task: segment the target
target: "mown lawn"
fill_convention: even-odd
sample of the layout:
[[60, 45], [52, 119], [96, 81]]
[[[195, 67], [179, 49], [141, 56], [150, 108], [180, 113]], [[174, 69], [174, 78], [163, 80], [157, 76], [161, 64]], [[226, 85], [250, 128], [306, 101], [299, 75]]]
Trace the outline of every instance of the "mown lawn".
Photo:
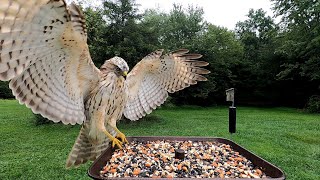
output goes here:
[[[320, 179], [320, 115], [311, 114], [307, 114], [294, 109], [286, 108], [266, 108], [238, 107], [237, 111], [238, 115], [237, 133], [231, 136], [228, 134], [228, 111], [227, 107], [213, 107], [209, 108], [187, 107], [176, 107], [174, 108], [163, 108], [153, 113], [157, 118], [151, 118], [135, 122], [123, 122], [118, 125], [119, 129], [129, 136], [203, 136], [222, 137], [229, 138], [284, 170], [288, 179]], [[72, 146], [81, 126], [68, 126], [60, 124], [51, 124], [36, 126], [34, 123], [34, 117], [31, 111], [24, 106], [20, 105], [15, 100], [0, 100], [0, 179], [88, 179], [86, 172], [91, 163], [88, 163], [76, 169], [66, 170], [64, 167], [66, 158]]]

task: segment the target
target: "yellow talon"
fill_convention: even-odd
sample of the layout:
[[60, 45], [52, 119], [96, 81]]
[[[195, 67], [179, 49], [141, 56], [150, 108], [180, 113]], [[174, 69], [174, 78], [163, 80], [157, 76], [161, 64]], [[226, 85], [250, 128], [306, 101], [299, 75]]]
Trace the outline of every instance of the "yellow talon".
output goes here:
[[122, 149], [122, 142], [120, 141], [116, 138], [112, 136], [109, 132], [105, 131], [104, 130], [105, 135], [110, 139], [112, 143], [112, 144], [113, 149], [116, 145], [119, 149]]
[[125, 135], [116, 127], [115, 126], [111, 126], [117, 133], [116, 137], [120, 138], [122, 143], [128, 143], [128, 142]]
[[120, 138], [122, 143], [128, 143], [128, 142], [125, 135], [119, 131], [118, 130], [118, 134], [115, 136], [118, 138]]
[[114, 148], [116, 146], [120, 149], [122, 149], [122, 142], [117, 139], [118, 138], [114, 138], [110, 141], [112, 141], [112, 147]]

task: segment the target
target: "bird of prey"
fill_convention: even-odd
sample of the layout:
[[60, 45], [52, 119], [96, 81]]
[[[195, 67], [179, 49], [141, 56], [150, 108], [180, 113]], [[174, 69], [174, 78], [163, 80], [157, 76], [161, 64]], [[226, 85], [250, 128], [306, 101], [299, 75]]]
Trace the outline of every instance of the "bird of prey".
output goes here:
[[17, 100], [31, 109], [34, 113], [39, 114], [55, 122], [61, 122], [65, 124], [83, 124], [66, 163], [66, 167], [77, 166], [87, 161], [96, 159], [110, 144], [121, 147], [122, 143], [126, 142], [125, 135], [117, 129], [116, 123], [123, 115], [131, 120], [137, 120], [150, 113], [164, 102], [170, 93], [181, 90], [200, 81], [208, 80], [202, 75], [210, 73], [209, 71], [200, 67], [207, 66], [207, 62], [197, 60], [202, 56], [198, 54], [188, 54], [188, 50], [183, 49], [164, 55], [162, 50], [158, 50], [146, 56], [128, 74], [129, 68], [125, 60], [119, 57], [114, 57], [106, 61], [99, 69], [94, 65], [89, 53], [87, 42], [87, 33], [84, 16], [78, 7], [73, 3], [68, 6], [64, 0], [0, 0], [0, 81], [10, 81], [9, 86]]

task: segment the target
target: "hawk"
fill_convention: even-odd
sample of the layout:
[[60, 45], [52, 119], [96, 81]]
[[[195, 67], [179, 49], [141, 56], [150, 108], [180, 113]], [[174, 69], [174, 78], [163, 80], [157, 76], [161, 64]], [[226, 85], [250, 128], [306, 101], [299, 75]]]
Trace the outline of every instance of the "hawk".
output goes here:
[[181, 90], [200, 81], [207, 81], [203, 75], [211, 72], [201, 67], [208, 66], [207, 62], [197, 60], [202, 56], [198, 54], [188, 54], [188, 50], [183, 49], [164, 55], [162, 54], [163, 50], [158, 50], [146, 56], [128, 74], [129, 68], [125, 60], [119, 57], [115, 57], [108, 60], [99, 69], [94, 65], [89, 53], [87, 42], [87, 33], [84, 16], [78, 7], [73, 3], [68, 6], [64, 0], [0, 0], [0, 81], [10, 81], [9, 86], [17, 100], [31, 109], [34, 113], [39, 114], [55, 122], [61, 122], [65, 124], [83, 124], [73, 147], [66, 162], [66, 167], [77, 166], [87, 161], [96, 159], [110, 144], [121, 147], [122, 143], [126, 142], [125, 135], [117, 129], [116, 123], [123, 115], [131, 120], [137, 120], [150, 113], [164, 102], [170, 93]]

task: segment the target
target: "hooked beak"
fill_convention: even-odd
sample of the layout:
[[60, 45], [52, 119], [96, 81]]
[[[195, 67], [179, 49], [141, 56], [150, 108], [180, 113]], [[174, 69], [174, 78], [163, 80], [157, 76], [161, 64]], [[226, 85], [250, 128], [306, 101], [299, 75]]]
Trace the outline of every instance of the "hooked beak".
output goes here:
[[123, 75], [125, 78], [128, 74], [128, 72], [126, 71], [125, 72], [124, 70]]

